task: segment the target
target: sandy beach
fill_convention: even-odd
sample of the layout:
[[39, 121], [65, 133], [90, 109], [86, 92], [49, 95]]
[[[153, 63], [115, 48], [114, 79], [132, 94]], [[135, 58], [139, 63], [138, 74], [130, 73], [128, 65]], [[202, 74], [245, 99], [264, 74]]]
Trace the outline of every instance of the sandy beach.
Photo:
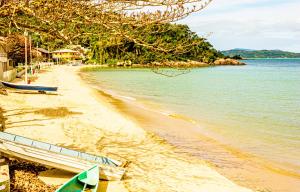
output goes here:
[[[56, 94], [19, 93], [13, 90], [8, 90], [8, 96], [0, 95], [0, 105], [5, 119], [4, 123], [4, 131], [20, 135], [34, 139], [98, 155], [103, 155], [123, 161], [130, 161], [123, 181], [105, 182], [100, 182], [100, 191], [114, 192], [127, 191], [168, 191], [211, 192], [247, 192], [252, 191], [237, 185], [217, 172], [212, 166], [205, 162], [186, 154], [175, 153], [175, 149], [164, 140], [142, 128], [130, 118], [119, 112], [103, 99], [97, 90], [92, 88], [78, 76], [79, 67], [63, 66], [55, 66], [39, 74], [37, 80], [32, 84], [42, 84], [60, 87]], [[40, 179], [49, 184], [60, 185], [73, 175], [51, 169], [50, 173], [42, 173]]]

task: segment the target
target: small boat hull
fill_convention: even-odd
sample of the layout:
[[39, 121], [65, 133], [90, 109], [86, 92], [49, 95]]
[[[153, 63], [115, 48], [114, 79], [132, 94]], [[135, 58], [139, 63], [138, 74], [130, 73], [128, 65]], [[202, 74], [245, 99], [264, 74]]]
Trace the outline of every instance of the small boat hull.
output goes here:
[[67, 182], [60, 187], [60, 188], [55, 191], [57, 192], [80, 192], [88, 190], [86, 191], [96, 192], [98, 187], [99, 179], [99, 169], [98, 165], [96, 165], [91, 168], [76, 175]]
[[121, 162], [106, 157], [100, 156], [96, 156], [89, 154], [85, 153], [64, 148], [39, 141], [35, 141], [27, 138], [4, 132], [0, 132], [0, 152], [5, 156], [18, 158], [42, 164], [51, 167], [75, 173], [78, 173], [88, 169], [93, 165], [97, 164], [100, 167], [99, 174], [100, 179], [107, 180], [121, 180], [125, 172]]
[[25, 90], [38, 91], [42, 91], [46, 92], [46, 91], [50, 92], [53, 91], [57, 91], [58, 87], [41, 86], [33, 85], [27, 85], [23, 84], [25, 85], [11, 83], [7, 82], [1, 81], [2, 84], [7, 87], [16, 89]]

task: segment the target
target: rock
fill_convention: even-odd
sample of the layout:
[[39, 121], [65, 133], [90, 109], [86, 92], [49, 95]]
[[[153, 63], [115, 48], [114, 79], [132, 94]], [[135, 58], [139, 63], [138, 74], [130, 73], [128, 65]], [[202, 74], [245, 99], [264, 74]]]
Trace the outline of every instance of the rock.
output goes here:
[[195, 61], [165, 61], [163, 62], [153, 62], [148, 66], [155, 67], [165, 67], [182, 68], [193, 68], [209, 66], [209, 64], [201, 62]]
[[144, 66], [140, 64], [132, 64], [132, 67], [135, 68], [142, 68]]
[[153, 62], [149, 64], [133, 64], [130, 62], [118, 62], [117, 65], [119, 67], [124, 67], [129, 66], [137, 68], [181, 68], [194, 68], [205, 67], [215, 65], [244, 65], [244, 63], [234, 59], [226, 59], [220, 58], [222, 59], [217, 59], [213, 64], [209, 64], [207, 63], [189, 60], [187, 61], [167, 61], [157, 62]]
[[227, 59], [221, 58], [222, 59], [217, 59], [214, 63], [214, 65], [245, 65], [245, 63], [243, 63], [237, 60], [228, 58]]
[[120, 67], [125, 65], [124, 64], [123, 62], [122, 62], [117, 62], [116, 66]]

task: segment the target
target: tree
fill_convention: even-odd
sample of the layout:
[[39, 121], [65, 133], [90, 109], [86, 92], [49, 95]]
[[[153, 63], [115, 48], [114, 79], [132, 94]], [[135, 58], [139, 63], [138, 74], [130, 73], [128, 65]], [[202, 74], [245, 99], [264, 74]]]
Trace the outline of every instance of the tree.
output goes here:
[[[40, 34], [72, 44], [79, 36], [96, 35], [100, 38], [106, 35], [125, 38], [133, 42], [137, 45], [145, 47], [154, 51], [163, 52], [169, 52], [173, 49], [179, 51], [176, 47], [170, 47], [166, 44], [160, 44], [159, 41], [153, 42], [144, 41], [144, 38], [138, 33], [146, 27], [163, 24], [179, 20], [193, 13], [203, 9], [213, 0], [56, 0], [52, 1], [48, 0], [0, 0], [0, 25], [1, 31], [5, 34], [9, 34], [13, 32], [23, 33], [25, 29], [32, 32], [37, 32]], [[194, 44], [186, 44], [185, 48], [194, 46]]]
[[118, 37], [118, 38], [109, 36], [103, 37], [99, 40], [91, 41], [92, 59], [98, 63], [109, 63], [119, 61], [131, 60], [133, 63], [144, 64], [150, 63], [154, 61], [166, 61], [170, 60], [181, 61], [194, 60], [209, 63], [213, 62], [220, 54], [204, 38], [200, 37], [195, 33], [191, 31], [187, 25], [173, 24], [167, 23], [165, 24], [155, 25], [153, 24], [137, 31], [138, 38], [143, 38], [144, 44], [150, 44], [164, 47], [164, 49], [158, 51], [152, 47], [143, 46], [130, 39]]
[[[9, 35], [5, 40], [6, 47], [7, 51], [8, 58], [13, 60], [16, 64], [25, 62], [25, 56], [24, 58], [25, 52], [25, 38], [21, 35]], [[27, 48], [27, 60], [30, 61], [30, 49], [28, 45]]]

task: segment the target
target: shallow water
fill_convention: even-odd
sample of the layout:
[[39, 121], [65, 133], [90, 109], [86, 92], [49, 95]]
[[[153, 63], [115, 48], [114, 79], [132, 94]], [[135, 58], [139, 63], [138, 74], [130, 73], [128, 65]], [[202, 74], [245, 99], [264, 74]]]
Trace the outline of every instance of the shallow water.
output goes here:
[[198, 123], [203, 127], [198, 132], [204, 132], [217, 140], [251, 154], [283, 165], [288, 170], [300, 175], [300, 59], [262, 59], [258, 60], [245, 60], [247, 66], [233, 66], [215, 67], [194, 69], [190, 73], [173, 78], [169, 78], [153, 73], [148, 69], [105, 70], [87, 73], [93, 76], [94, 83], [109, 93], [123, 99], [139, 102], [151, 109], [183, 119]]

